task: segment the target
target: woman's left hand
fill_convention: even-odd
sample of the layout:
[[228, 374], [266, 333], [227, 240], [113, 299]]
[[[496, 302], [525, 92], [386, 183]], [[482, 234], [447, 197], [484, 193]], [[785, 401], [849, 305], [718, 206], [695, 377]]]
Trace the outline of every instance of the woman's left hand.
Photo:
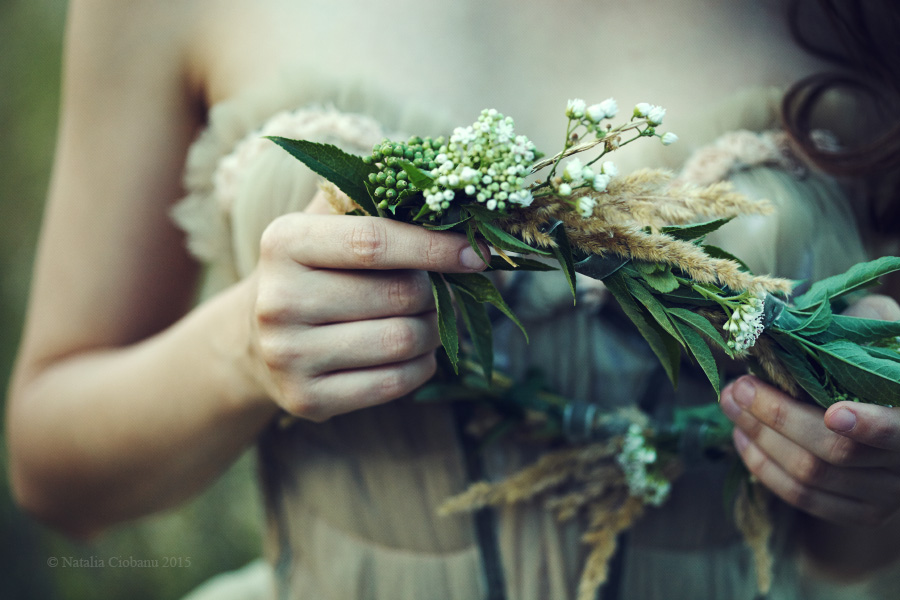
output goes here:
[[[735, 424], [734, 443], [745, 465], [760, 482], [788, 503], [814, 516], [839, 524], [881, 525], [900, 511], [900, 409], [853, 402], [838, 402], [826, 410], [791, 397], [753, 376], [744, 376], [725, 388], [721, 397], [722, 410]], [[900, 309], [894, 301], [884, 296], [870, 296], [853, 306], [847, 314], [897, 321]]]

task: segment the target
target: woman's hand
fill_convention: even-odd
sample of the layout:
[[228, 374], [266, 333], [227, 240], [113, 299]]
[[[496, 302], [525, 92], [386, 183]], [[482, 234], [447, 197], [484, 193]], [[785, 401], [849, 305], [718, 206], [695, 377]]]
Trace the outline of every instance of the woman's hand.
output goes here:
[[[878, 525], [886, 522], [900, 510], [900, 410], [862, 403], [838, 402], [826, 410], [792, 398], [753, 376], [745, 376], [725, 388], [721, 400], [722, 410], [735, 423], [734, 443], [747, 468], [763, 484], [788, 503], [808, 513], [834, 523], [847, 524]], [[900, 309], [894, 301], [884, 296], [872, 296], [861, 301], [849, 310], [848, 314], [891, 320], [900, 318]]]
[[269, 226], [262, 237], [260, 262], [257, 271], [257, 296], [253, 331], [256, 353], [264, 368], [259, 370], [262, 385], [273, 399], [290, 414], [317, 421], [398, 398], [421, 386], [436, 371], [435, 350], [440, 344], [432, 289], [425, 271], [460, 272], [482, 271], [485, 266], [462, 235], [426, 231], [420, 227], [374, 217], [350, 217], [321, 214], [321, 199], [306, 212], [282, 216]]

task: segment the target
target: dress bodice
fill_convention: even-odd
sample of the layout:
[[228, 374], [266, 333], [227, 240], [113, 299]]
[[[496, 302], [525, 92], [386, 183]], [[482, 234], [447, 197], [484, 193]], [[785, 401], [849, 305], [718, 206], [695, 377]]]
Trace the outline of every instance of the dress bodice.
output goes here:
[[[438, 517], [437, 506], [469, 484], [448, 404], [420, 404], [404, 399], [318, 423], [297, 422], [286, 428], [274, 423], [260, 438], [261, 471], [269, 518], [269, 557], [275, 571], [279, 598], [352, 599], [442, 598], [475, 599], [485, 593], [472, 523], [468, 516]], [[222, 287], [250, 273], [258, 257], [258, 241], [264, 227], [279, 214], [302, 209], [315, 192], [316, 178], [293, 158], [259, 137], [272, 134], [330, 142], [363, 153], [390, 130], [430, 135], [447, 131], [449, 123], [435, 123], [433, 112], [400, 107], [365, 89], [317, 85], [315, 96], [287, 85], [224, 103], [212, 109], [210, 125], [191, 150], [186, 179], [189, 195], [175, 208], [175, 219], [187, 232], [191, 251], [210, 265], [210, 287]], [[715, 399], [705, 383], [688, 373], [674, 392], [648, 349], [603, 297], [573, 307], [564, 281], [529, 273], [517, 281], [513, 302], [533, 341], [527, 346], [513, 327], [498, 325], [496, 343], [504, 367], [514, 374], [540, 364], [552, 385], [562, 394], [611, 408], [637, 405], [657, 413]], [[750, 555], [721, 506], [725, 466], [707, 463], [690, 469], [676, 484], [669, 502], [650, 510], [634, 528], [624, 556], [623, 597], [644, 599], [753, 598], [755, 579]], [[748, 193], [771, 198], [783, 212], [767, 221], [737, 219], [726, 236], [740, 242], [737, 254], [750, 253], [763, 270], [787, 277], [824, 277], [862, 259], [862, 245], [845, 235], [853, 221], [835, 185], [807, 171], [801, 177], [764, 161], [748, 170], [737, 161], [725, 170]], [[497, 510], [499, 547], [509, 598], [517, 600], [573, 599], [584, 555], [578, 520], [561, 525], [536, 502]], [[703, 126], [681, 137], [684, 149], [700, 148], [727, 130], [763, 131], [776, 127], [777, 90], [762, 89], [743, 92], [730, 105], [704, 110]], [[535, 450], [509, 442], [490, 448], [485, 460], [490, 477], [501, 478], [533, 459]], [[779, 560], [771, 599], [797, 598], [799, 571], [792, 560]], [[685, 149], [672, 162], [684, 161]]]

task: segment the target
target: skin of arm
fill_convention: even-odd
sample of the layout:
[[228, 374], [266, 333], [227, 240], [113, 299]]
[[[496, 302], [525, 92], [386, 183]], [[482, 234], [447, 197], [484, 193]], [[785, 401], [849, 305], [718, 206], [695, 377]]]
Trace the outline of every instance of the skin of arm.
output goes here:
[[315, 421], [397, 398], [424, 383], [434, 372], [434, 350], [439, 344], [433, 302], [425, 274], [415, 269], [468, 272], [484, 269], [463, 236], [444, 235], [380, 219], [297, 213], [276, 219], [263, 236], [261, 264], [251, 276], [189, 311], [198, 269], [167, 213], [171, 203], [182, 195], [180, 180], [186, 150], [201, 123], [202, 67], [197, 72], [186, 58], [187, 26], [196, 15], [194, 3], [113, 2], [82, 0], [70, 4], [60, 133], [49, 198], [40, 239], [25, 330], [10, 390], [7, 417], [10, 476], [17, 502], [36, 517], [73, 536], [88, 537], [115, 523], [173, 506], [199, 491], [224, 470], [281, 409]]

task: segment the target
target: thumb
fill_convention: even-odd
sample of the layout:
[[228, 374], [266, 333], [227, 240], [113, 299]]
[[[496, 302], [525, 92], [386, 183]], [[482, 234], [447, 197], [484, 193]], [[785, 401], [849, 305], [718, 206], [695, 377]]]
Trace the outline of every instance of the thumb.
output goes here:
[[849, 307], [843, 314], [848, 316], [889, 321], [895, 321], [900, 320], [900, 307], [894, 299], [884, 295], [873, 294], [864, 297]]

